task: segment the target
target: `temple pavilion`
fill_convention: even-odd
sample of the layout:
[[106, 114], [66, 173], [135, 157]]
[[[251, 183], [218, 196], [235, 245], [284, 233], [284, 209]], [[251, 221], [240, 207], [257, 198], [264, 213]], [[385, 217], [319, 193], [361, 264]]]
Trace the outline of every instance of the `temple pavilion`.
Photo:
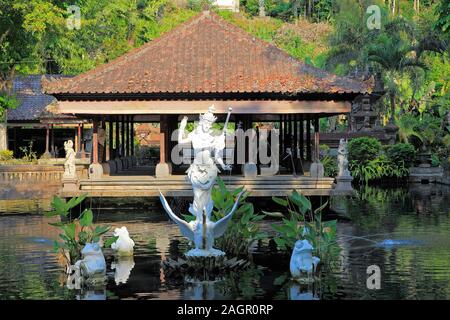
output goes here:
[[[280, 159], [281, 169], [272, 176], [261, 176], [259, 165], [256, 176], [246, 177], [238, 167], [227, 178], [231, 184], [244, 184], [257, 196], [280, 194], [293, 187], [307, 190], [304, 193], [329, 195], [333, 188], [333, 177], [311, 176], [308, 172], [309, 165], [318, 158], [319, 142], [319, 118], [350, 113], [352, 103], [357, 97], [372, 93], [372, 83], [331, 74], [294, 58], [274, 45], [259, 39], [223, 19], [213, 12], [205, 11], [158, 38], [108, 63], [72, 78], [48, 80], [43, 83], [44, 91], [58, 100], [51, 108], [51, 112], [71, 115], [93, 122], [93, 137], [92, 164], [90, 180], [80, 178], [75, 189], [99, 196], [123, 196], [156, 195], [159, 188], [170, 195], [188, 195], [190, 190], [182, 175], [176, 175], [176, 168], [170, 165], [170, 152], [175, 142], [169, 138], [185, 114], [193, 122], [214, 103], [219, 120], [223, 122], [229, 107], [233, 108], [230, 123], [239, 123], [244, 130], [271, 123], [279, 130]], [[134, 158], [134, 123], [159, 122], [161, 131], [159, 169], [138, 176], [131, 173], [136, 165]], [[101, 163], [98, 146], [98, 128], [108, 129], [109, 163]], [[285, 160], [287, 148], [295, 161]]]

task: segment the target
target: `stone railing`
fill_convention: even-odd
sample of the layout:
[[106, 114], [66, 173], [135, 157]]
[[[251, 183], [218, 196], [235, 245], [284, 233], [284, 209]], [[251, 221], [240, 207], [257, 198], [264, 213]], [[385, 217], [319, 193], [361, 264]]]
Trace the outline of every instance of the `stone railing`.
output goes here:
[[[32, 165], [24, 164], [22, 165], [0, 165], [0, 183], [19, 183], [48, 182], [55, 184], [61, 183], [62, 178], [64, 171], [64, 165]], [[87, 176], [87, 165], [77, 165], [77, 172], [81, 178]]]

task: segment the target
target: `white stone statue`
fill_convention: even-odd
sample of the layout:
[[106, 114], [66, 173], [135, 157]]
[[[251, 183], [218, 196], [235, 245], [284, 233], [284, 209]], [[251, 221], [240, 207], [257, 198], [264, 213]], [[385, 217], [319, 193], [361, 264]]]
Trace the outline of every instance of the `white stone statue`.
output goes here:
[[110, 246], [119, 256], [132, 256], [133, 254], [133, 248], [135, 244], [133, 240], [130, 237], [127, 228], [124, 226], [120, 228], [116, 228], [114, 231], [114, 236], [120, 237]]
[[116, 285], [118, 285], [121, 283], [125, 284], [128, 280], [131, 273], [131, 271], [134, 267], [135, 265], [134, 261], [132, 257], [127, 257], [123, 258], [121, 257], [116, 261], [111, 264], [111, 269], [115, 270], [114, 278], [115, 280]]
[[66, 155], [66, 160], [64, 164], [64, 173], [63, 178], [70, 179], [75, 179], [76, 177], [76, 169], [75, 162], [76, 154], [73, 148], [73, 141], [71, 140], [67, 140], [69, 141], [64, 142], [64, 148]]
[[211, 106], [206, 113], [200, 116], [199, 126], [184, 139], [184, 133], [187, 122], [187, 117], [184, 117], [180, 125], [178, 141], [181, 144], [192, 142], [194, 153], [194, 161], [188, 169], [188, 178], [192, 185], [194, 194], [193, 204], [190, 205], [189, 212], [197, 218], [189, 223], [179, 218], [174, 214], [161, 192], [160, 198], [164, 208], [172, 220], [178, 224], [183, 235], [195, 243], [195, 249], [189, 251], [186, 256], [220, 256], [225, 254], [221, 251], [213, 248], [214, 239], [224, 234], [228, 223], [235, 211], [242, 193], [238, 197], [232, 209], [225, 217], [214, 223], [210, 219], [213, 208], [213, 202], [211, 198], [211, 190], [216, 181], [218, 170], [216, 163], [220, 165], [223, 170], [231, 170], [231, 166], [225, 165], [221, 156], [221, 152], [225, 146], [225, 134], [231, 111], [230, 107], [225, 123], [223, 132], [218, 135], [213, 133], [212, 126], [216, 120], [214, 114], [214, 106]]
[[291, 274], [294, 279], [299, 278], [305, 273], [309, 275], [314, 272], [320, 260], [318, 257], [313, 257], [312, 254], [313, 247], [308, 240], [298, 240], [295, 244], [291, 257], [290, 264], [290, 270]]
[[[187, 171], [188, 178], [192, 185], [194, 194], [194, 202], [188, 210], [200, 220], [204, 208], [209, 206], [209, 202], [211, 202], [211, 191], [212, 187], [215, 183], [218, 172], [220, 172], [215, 163], [220, 165], [223, 170], [231, 170], [231, 166], [224, 164], [222, 157], [222, 151], [225, 147], [225, 132], [228, 122], [231, 110], [230, 109], [228, 115], [222, 134], [213, 133], [212, 126], [217, 119], [214, 115], [214, 105], [212, 105], [205, 114], [201, 115], [198, 126], [190, 133], [185, 137], [185, 129], [188, 118], [185, 116], [181, 122], [178, 134], [178, 144], [192, 143], [194, 154], [194, 160]], [[211, 212], [207, 212], [209, 218]]]
[[338, 154], [337, 158], [338, 164], [338, 177], [347, 176], [351, 176], [351, 175], [348, 169], [348, 157], [347, 140], [346, 140], [342, 138], [341, 137], [340, 142], [338, 149]]

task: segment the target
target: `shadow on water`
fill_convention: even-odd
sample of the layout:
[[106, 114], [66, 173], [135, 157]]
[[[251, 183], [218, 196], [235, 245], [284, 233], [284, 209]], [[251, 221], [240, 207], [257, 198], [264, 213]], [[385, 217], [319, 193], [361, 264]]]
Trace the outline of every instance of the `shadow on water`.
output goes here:
[[[170, 223], [157, 203], [150, 201], [131, 204], [119, 201], [116, 208], [113, 201], [94, 201], [93, 206], [96, 223], [107, 224], [113, 228], [125, 226], [136, 243], [134, 259], [125, 261], [116, 260], [109, 248], [104, 250], [107, 263], [107, 282], [103, 287], [83, 290], [69, 290], [65, 285], [66, 278], [53, 248], [53, 241], [58, 238], [58, 229], [47, 224], [58, 218], [46, 218], [41, 213], [49, 209], [49, 199], [13, 200], [0, 200], [0, 299], [256, 299], [260, 298], [275, 299], [450, 299], [450, 215], [449, 208], [450, 188], [436, 185], [413, 185], [403, 188], [366, 188], [359, 190], [354, 197], [345, 200], [346, 215], [349, 219], [338, 222], [338, 238], [341, 249], [341, 260], [336, 267], [322, 270], [313, 283], [301, 284], [289, 280], [289, 255], [280, 256], [272, 245], [264, 242], [255, 247], [254, 266], [242, 272], [230, 274], [216, 281], [194, 282], [166, 278], [161, 269], [161, 260], [180, 257], [188, 248], [188, 243], [180, 234], [176, 225]], [[381, 290], [371, 290], [367, 288], [367, 266], [376, 265], [381, 268]], [[270, 230], [270, 222], [264, 222], [263, 228]]]

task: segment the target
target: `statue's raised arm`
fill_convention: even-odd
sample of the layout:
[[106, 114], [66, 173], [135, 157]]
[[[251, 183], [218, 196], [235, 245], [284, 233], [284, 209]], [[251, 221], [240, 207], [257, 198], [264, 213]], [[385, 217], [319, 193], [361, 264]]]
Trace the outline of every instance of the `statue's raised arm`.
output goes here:
[[178, 142], [179, 144], [190, 143], [192, 139], [191, 139], [190, 135], [187, 135], [186, 139], [185, 136], [185, 130], [187, 123], [188, 117], [184, 116], [180, 124], [180, 127], [178, 133]]

